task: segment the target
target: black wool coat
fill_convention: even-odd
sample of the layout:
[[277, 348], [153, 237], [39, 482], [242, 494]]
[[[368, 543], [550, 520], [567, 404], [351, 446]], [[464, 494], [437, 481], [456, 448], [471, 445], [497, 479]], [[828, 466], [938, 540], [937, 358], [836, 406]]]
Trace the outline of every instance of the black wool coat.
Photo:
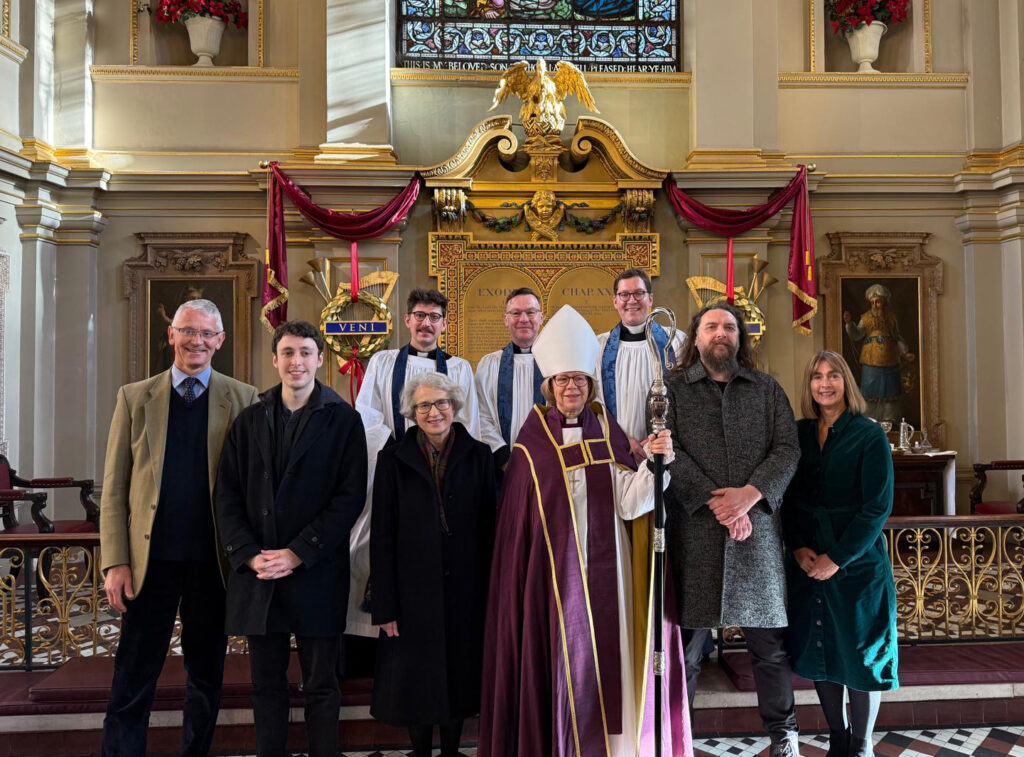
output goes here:
[[427, 461], [420, 447], [414, 430], [380, 452], [375, 476], [371, 520], [371, 610], [374, 624], [397, 621], [398, 636], [389, 638], [381, 631], [378, 645], [371, 712], [376, 719], [395, 725], [437, 724], [479, 713], [484, 623], [496, 516], [496, 490], [493, 459], [489, 446], [474, 439], [458, 421], [452, 425], [453, 442], [443, 484], [443, 498], [450, 535], [441, 531], [438, 499]]
[[[226, 632], [235, 635], [259, 635], [275, 630], [313, 636], [336, 636], [344, 631], [349, 587], [349, 534], [365, 503], [368, 456], [361, 416], [328, 387], [319, 384], [319, 401], [306, 407], [309, 416], [291, 451], [289, 461], [274, 490], [274, 439], [275, 405], [281, 394], [280, 384], [259, 396], [261, 401], [243, 411], [232, 425], [224, 445], [214, 495], [219, 534], [231, 568], [227, 587]], [[262, 549], [290, 548], [303, 561], [289, 577], [261, 581], [246, 563]]]

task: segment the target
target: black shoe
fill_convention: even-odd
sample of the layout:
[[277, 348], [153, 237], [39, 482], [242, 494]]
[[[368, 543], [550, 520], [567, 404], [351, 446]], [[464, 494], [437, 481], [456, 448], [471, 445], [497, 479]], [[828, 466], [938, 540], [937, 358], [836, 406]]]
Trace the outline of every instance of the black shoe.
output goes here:
[[829, 747], [825, 757], [849, 757], [851, 733], [849, 728], [839, 731], [829, 730]]
[[849, 757], [874, 757], [873, 742], [870, 736], [865, 739], [855, 737], [851, 737], [850, 742], [850, 747], [848, 753]]

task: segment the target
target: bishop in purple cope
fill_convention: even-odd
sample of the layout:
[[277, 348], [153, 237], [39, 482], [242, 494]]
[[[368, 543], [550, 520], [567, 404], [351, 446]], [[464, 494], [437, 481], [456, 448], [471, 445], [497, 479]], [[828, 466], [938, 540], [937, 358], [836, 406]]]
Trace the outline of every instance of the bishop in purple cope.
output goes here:
[[[481, 757], [603, 756], [621, 757], [652, 754], [654, 737], [651, 594], [650, 515], [654, 502], [654, 475], [646, 463], [638, 469], [625, 434], [599, 404], [591, 405], [599, 348], [592, 329], [576, 311], [566, 305], [551, 319], [532, 348], [545, 381], [541, 387], [548, 405], [537, 405], [521, 429], [510, 458], [501, 501], [489, 597], [478, 753]], [[670, 621], [664, 624], [668, 662], [664, 683], [663, 742], [666, 756], [692, 757], [679, 627]], [[643, 441], [647, 454], [674, 457], [668, 431]]]

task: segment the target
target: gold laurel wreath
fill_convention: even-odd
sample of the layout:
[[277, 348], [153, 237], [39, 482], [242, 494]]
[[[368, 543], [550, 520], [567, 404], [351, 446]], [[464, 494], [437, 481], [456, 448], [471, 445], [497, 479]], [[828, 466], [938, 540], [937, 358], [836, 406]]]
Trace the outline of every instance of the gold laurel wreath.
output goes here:
[[[358, 295], [358, 301], [353, 303], [350, 289], [341, 289], [322, 311], [320, 327], [328, 348], [337, 355], [340, 361], [346, 361], [352, 358], [352, 347], [358, 348], [358, 357], [367, 358], [380, 351], [388, 345], [393, 324], [393, 318], [390, 310], [383, 299], [368, 291], [361, 290]], [[354, 305], [365, 305], [372, 311], [374, 319], [386, 322], [387, 326], [386, 332], [381, 334], [354, 334], [348, 335], [326, 334], [326, 325], [327, 321], [342, 322]]]

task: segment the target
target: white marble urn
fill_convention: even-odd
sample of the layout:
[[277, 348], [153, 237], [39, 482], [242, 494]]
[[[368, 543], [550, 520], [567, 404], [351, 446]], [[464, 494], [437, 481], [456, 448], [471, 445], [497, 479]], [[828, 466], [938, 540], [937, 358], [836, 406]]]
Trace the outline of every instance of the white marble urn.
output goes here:
[[191, 50], [199, 58], [193, 66], [213, 66], [213, 57], [219, 53], [222, 37], [226, 24], [223, 20], [207, 16], [194, 16], [184, 21], [189, 34]]

